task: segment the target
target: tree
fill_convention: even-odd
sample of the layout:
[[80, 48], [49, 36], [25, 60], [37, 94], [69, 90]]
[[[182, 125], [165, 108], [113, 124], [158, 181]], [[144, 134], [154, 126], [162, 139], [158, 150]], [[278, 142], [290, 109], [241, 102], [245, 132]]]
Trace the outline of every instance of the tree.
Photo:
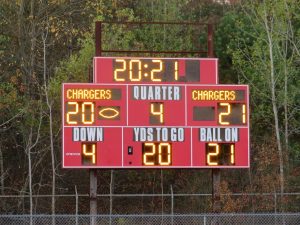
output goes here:
[[[295, 48], [291, 42], [296, 38], [291, 34], [295, 34], [294, 29], [295, 19], [290, 15], [296, 15], [295, 1], [278, 0], [276, 1], [252, 1], [241, 5], [243, 14], [238, 14], [235, 18], [230, 15], [234, 20], [234, 24], [236, 28], [235, 33], [231, 34], [232, 39], [226, 47], [232, 58], [234, 67], [241, 76], [239, 76], [239, 82], [249, 83], [251, 87], [252, 104], [252, 133], [258, 140], [262, 140], [266, 138], [272, 140], [271, 136], [275, 136], [277, 152], [279, 161], [280, 181], [280, 191], [283, 196], [285, 188], [285, 171], [288, 167], [288, 139], [297, 133], [291, 131], [300, 124], [290, 122], [299, 116], [294, 113], [297, 106], [297, 100], [294, 98], [297, 84], [297, 68]], [[269, 121], [274, 121], [271, 127]], [[269, 136], [268, 132], [272, 132], [274, 134]]]

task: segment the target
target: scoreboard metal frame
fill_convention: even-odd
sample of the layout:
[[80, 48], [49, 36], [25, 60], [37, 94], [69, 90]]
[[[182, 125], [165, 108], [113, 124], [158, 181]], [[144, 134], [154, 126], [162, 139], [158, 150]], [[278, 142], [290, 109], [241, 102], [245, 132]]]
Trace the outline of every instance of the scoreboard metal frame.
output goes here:
[[175, 168], [249, 168], [250, 164], [249, 121], [249, 89], [247, 85], [218, 85], [218, 78], [217, 59], [201, 58], [162, 58], [94, 57], [94, 83], [65, 83], [62, 87], [63, 152], [62, 150], [63, 168]]

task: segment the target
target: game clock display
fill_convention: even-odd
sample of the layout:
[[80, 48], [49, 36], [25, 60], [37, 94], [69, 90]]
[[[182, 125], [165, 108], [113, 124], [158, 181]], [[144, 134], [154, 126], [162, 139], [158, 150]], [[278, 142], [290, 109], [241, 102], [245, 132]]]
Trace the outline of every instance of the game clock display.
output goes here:
[[206, 84], [214, 84], [218, 83], [218, 69], [217, 64], [218, 60], [213, 58], [140, 58], [118, 57], [119, 58], [111, 57], [95, 57], [93, 62], [94, 66], [94, 82], [97, 83], [150, 83], [154, 84], [165, 83], [183, 83]]

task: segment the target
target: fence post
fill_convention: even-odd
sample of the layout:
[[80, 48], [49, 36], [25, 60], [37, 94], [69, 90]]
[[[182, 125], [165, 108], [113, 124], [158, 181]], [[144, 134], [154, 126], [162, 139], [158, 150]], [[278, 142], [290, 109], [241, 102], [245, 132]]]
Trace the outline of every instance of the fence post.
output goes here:
[[111, 170], [111, 174], [110, 189], [110, 218], [109, 223], [110, 225], [112, 224], [112, 220], [113, 206], [113, 189], [114, 183], [113, 185], [114, 179], [113, 174], [114, 170]]
[[275, 191], [274, 193], [274, 203], [275, 213], [277, 213], [277, 195]]
[[220, 193], [220, 169], [215, 168], [213, 169], [212, 170], [212, 194], [213, 212], [215, 213], [219, 213], [221, 210]]
[[90, 176], [90, 209], [91, 221], [91, 225], [94, 225], [95, 223], [95, 216], [97, 213], [97, 170], [95, 169], [91, 169], [89, 170]]
[[75, 202], [76, 206], [75, 210], [76, 220], [76, 225], [78, 225], [78, 196], [77, 187], [75, 184]]
[[171, 186], [171, 224], [173, 225], [174, 221], [172, 220], [174, 220], [173, 216], [174, 212], [173, 209], [174, 211], [174, 198], [172, 184]]

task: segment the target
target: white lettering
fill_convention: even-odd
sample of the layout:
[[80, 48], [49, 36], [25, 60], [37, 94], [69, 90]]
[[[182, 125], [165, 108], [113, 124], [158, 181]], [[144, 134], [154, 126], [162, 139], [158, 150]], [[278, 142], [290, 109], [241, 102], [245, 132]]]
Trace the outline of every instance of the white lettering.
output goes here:
[[163, 128], [162, 131], [162, 141], [168, 141], [168, 129], [167, 128]]
[[154, 137], [153, 136], [153, 128], [148, 128], [147, 131], [147, 141], [153, 141]]
[[146, 141], [146, 128], [140, 128], [140, 141]]
[[166, 86], [162, 86], [161, 89], [162, 89], [162, 93], [163, 95], [162, 100], [166, 100], [166, 95], [167, 97], [166, 93], [167, 87]]
[[179, 86], [133, 86], [133, 99], [138, 100], [180, 100], [181, 96], [179, 95], [181, 94]]
[[157, 141], [160, 141], [160, 132], [161, 128], [157, 127], [156, 129]]
[[79, 141], [80, 137], [79, 136], [79, 128], [73, 128], [73, 141]]
[[180, 98], [180, 93], [179, 89], [180, 91], [179, 87], [175, 86], [174, 89], [174, 100], [179, 100]]
[[232, 140], [233, 142], [237, 142], [238, 140], [238, 128], [233, 128], [231, 129], [232, 131]]
[[211, 130], [210, 128], [207, 128], [207, 134], [206, 141], [212, 141], [212, 137]]
[[134, 97], [137, 101], [139, 98], [139, 87], [138, 86], [134, 86], [133, 89], [134, 95]]
[[72, 129], [73, 137], [73, 141], [89, 141], [93, 142], [98, 141], [103, 141], [103, 128], [101, 127], [83, 127], [77, 128], [79, 127], [75, 127]]
[[135, 137], [134, 135], [134, 140], [137, 141], [139, 140], [139, 128], [134, 128], [134, 133]]
[[199, 141], [206, 142], [237, 142], [239, 138], [239, 129], [237, 128], [199, 128]]
[[200, 128], [200, 141], [205, 142], [206, 140], [206, 129], [204, 128]]
[[171, 128], [171, 141], [177, 141], [177, 129], [175, 128]]
[[80, 128], [80, 137], [81, 141], [86, 141], [86, 129], [84, 129]]
[[140, 97], [142, 100], [146, 100], [147, 99], [146, 95], [147, 97], [146, 91], [146, 87], [145, 86], [141, 86], [141, 95]]
[[96, 128], [87, 128], [87, 137], [88, 141], [94, 141], [95, 140], [96, 132]]
[[155, 86], [155, 100], [160, 100], [161, 98], [161, 93], [160, 86]]
[[182, 128], [178, 128], [177, 137], [177, 141], [182, 142], [184, 141], [184, 129]]
[[97, 128], [97, 141], [103, 141], [103, 128]]

